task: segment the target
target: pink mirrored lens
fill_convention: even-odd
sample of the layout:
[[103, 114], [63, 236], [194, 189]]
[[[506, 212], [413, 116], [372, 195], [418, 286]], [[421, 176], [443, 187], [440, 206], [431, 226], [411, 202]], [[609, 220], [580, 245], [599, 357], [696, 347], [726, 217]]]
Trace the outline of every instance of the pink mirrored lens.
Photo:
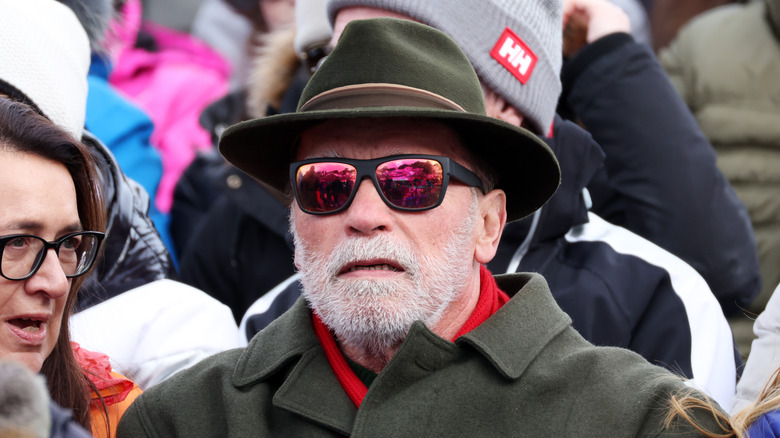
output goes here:
[[376, 168], [376, 176], [383, 194], [390, 203], [398, 207], [414, 209], [419, 208], [428, 208], [438, 203], [441, 193], [443, 182], [443, 172], [441, 164], [437, 161], [426, 159], [412, 158], [394, 160], [382, 164]]
[[312, 212], [327, 212], [335, 210], [343, 206], [348, 200], [356, 180], [356, 169], [348, 164], [340, 163], [319, 162], [301, 166], [298, 170], [296, 176], [297, 183], [298, 199], [303, 209]]

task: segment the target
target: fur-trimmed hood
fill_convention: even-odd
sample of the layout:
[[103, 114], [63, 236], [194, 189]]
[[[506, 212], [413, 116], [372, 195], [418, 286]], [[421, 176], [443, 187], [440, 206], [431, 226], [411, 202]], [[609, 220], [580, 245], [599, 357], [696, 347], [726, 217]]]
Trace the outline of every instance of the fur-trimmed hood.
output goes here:
[[294, 43], [296, 31], [294, 25], [273, 32], [260, 35], [259, 48], [253, 61], [248, 88], [248, 95], [247, 108], [251, 117], [262, 117], [267, 115], [268, 106], [279, 110], [285, 92], [290, 86], [301, 63], [295, 52]]

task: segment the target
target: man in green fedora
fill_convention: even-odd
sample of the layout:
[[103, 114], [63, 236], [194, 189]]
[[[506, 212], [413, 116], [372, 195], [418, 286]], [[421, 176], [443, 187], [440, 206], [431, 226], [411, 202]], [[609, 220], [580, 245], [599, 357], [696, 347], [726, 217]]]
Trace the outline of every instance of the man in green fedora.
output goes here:
[[333, 52], [306, 86], [296, 112], [244, 122], [225, 131], [219, 149], [229, 161], [263, 183], [290, 205], [290, 221], [295, 240], [295, 260], [305, 293], [290, 310], [252, 339], [247, 348], [216, 355], [146, 391], [133, 405], [119, 424], [119, 436], [516, 436], [604, 436], [672, 433], [685, 436], [693, 433], [681, 424], [663, 425], [670, 396], [687, 388], [680, 380], [628, 350], [592, 346], [572, 328], [570, 318], [557, 307], [542, 276], [524, 273], [493, 277], [484, 265], [493, 257], [506, 222], [523, 218], [544, 204], [559, 185], [560, 171], [554, 155], [542, 141], [525, 129], [486, 116], [480, 84], [467, 58], [450, 37], [425, 25], [391, 18], [350, 22]]

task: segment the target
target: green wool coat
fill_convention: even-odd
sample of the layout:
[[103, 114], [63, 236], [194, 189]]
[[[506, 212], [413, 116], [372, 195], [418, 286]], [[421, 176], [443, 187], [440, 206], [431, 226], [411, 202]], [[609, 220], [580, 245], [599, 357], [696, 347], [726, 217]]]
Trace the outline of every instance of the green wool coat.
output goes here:
[[[220, 353], [147, 390], [128, 410], [119, 424], [118, 437], [244, 437], [255, 436], [322, 437], [346, 436], [363, 437], [425, 437], [556, 436], [586, 437], [659, 436], [669, 394], [685, 388], [680, 380], [628, 350], [589, 345], [571, 326], [569, 317], [559, 309], [549, 291], [546, 281], [538, 274], [514, 274], [497, 277], [501, 289], [516, 291], [513, 298], [488, 320], [453, 343], [439, 337], [419, 322], [414, 324], [398, 352], [373, 383], [358, 411], [340, 386], [313, 331], [310, 312], [304, 299], [250, 341], [249, 347]], [[695, 436], [687, 428], [677, 427], [673, 436]]]

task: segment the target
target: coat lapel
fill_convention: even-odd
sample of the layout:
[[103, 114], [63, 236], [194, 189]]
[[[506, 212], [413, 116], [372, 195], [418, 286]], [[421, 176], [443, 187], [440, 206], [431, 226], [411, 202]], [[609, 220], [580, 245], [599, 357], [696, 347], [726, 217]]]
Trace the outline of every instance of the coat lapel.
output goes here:
[[351, 433], [355, 418], [356, 408], [344, 391], [333, 372], [314, 332], [311, 321], [311, 314], [304, 299], [300, 298], [291, 309], [276, 320], [254, 337], [237, 363], [233, 377], [234, 386], [244, 388], [265, 382], [272, 378], [274, 374], [287, 374], [273, 398], [273, 406], [297, 414], [330, 429], [347, 435]]
[[[507, 378], [516, 379], [522, 375], [530, 364], [546, 347], [551, 340], [557, 336], [571, 324], [571, 319], [556, 304], [543, 277], [537, 274], [511, 274], [495, 276], [499, 287], [510, 295], [515, 296], [490, 318], [478, 327], [459, 338], [456, 342], [464, 342], [470, 344], [479, 351]], [[501, 317], [508, 311], [513, 317]]]

